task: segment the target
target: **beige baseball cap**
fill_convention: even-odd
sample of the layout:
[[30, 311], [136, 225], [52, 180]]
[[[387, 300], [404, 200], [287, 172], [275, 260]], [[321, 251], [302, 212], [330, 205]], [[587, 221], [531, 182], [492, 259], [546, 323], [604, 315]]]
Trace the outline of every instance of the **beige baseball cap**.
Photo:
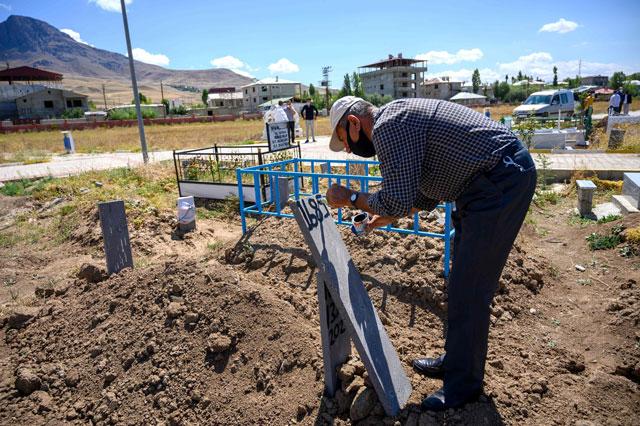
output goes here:
[[346, 97], [339, 98], [332, 106], [330, 110], [330, 122], [332, 130], [332, 134], [329, 146], [332, 151], [339, 152], [344, 150], [344, 143], [337, 137], [336, 127], [343, 116], [352, 105], [357, 102], [363, 100], [362, 98], [351, 96], [344, 96]]

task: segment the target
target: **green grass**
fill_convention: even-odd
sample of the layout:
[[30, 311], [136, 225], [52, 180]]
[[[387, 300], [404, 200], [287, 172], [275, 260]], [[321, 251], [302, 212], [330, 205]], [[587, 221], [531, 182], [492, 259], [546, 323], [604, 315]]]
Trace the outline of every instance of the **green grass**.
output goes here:
[[589, 248], [592, 250], [603, 250], [615, 248], [617, 246], [622, 242], [620, 235], [624, 229], [624, 225], [617, 225], [612, 228], [608, 234], [592, 233], [588, 236], [586, 238], [589, 244]]
[[543, 208], [549, 204], [556, 205], [560, 201], [561, 197], [559, 194], [553, 191], [537, 191], [535, 196], [534, 202], [538, 207]]
[[580, 216], [578, 213], [573, 213], [569, 219], [569, 223], [573, 225], [579, 225], [581, 228], [590, 224], [604, 224], [618, 220], [622, 218], [622, 216], [613, 214], [603, 217], [597, 220], [595, 220], [585, 217]]
[[51, 178], [44, 178], [36, 180], [23, 179], [18, 181], [6, 182], [4, 186], [0, 188], [0, 193], [7, 196], [27, 196], [32, 195], [36, 192], [41, 191], [46, 185], [46, 184], [52, 180]]

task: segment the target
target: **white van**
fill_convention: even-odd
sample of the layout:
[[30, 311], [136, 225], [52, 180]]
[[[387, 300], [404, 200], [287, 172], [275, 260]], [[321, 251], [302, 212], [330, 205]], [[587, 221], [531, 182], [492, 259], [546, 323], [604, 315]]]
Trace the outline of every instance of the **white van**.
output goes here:
[[544, 117], [557, 118], [559, 111], [562, 117], [571, 117], [574, 112], [574, 95], [571, 90], [563, 89], [547, 90], [532, 93], [522, 104], [514, 109], [513, 114], [516, 118], [521, 119], [529, 116], [538, 117]]

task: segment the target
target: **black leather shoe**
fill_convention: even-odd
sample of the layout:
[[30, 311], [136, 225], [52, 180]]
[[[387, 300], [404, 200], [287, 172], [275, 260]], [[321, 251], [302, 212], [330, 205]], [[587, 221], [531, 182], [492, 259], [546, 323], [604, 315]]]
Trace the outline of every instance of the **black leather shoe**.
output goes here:
[[443, 411], [450, 408], [446, 406], [443, 388], [441, 388], [434, 393], [429, 396], [422, 401], [421, 406], [422, 410], [429, 411]]
[[415, 359], [412, 364], [415, 370], [420, 373], [432, 377], [441, 378], [444, 373], [444, 354], [436, 358], [425, 358]]
[[472, 402], [477, 400], [480, 395], [481, 395], [482, 391], [478, 391], [471, 394], [468, 398], [452, 403], [446, 402], [443, 388], [441, 388], [423, 400], [421, 404], [421, 408], [426, 411], [442, 411], [446, 410], [450, 408], [458, 408], [462, 406], [467, 403]]

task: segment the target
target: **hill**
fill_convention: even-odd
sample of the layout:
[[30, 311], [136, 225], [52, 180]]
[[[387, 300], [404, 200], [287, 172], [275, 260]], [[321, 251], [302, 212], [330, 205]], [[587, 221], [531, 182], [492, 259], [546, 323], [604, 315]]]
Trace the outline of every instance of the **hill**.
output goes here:
[[[100, 94], [96, 99], [101, 99], [101, 87], [103, 83], [111, 83], [118, 87], [130, 80], [128, 58], [121, 54], [101, 49], [78, 42], [46, 22], [29, 17], [12, 15], [0, 24], [0, 61], [9, 63], [11, 67], [26, 65], [63, 73], [65, 78], [65, 86], [73, 90], [88, 89], [90, 93], [83, 91], [93, 97], [95, 92]], [[152, 86], [158, 89], [162, 80], [170, 95], [175, 92], [182, 96], [194, 96], [194, 93], [171, 90], [168, 86], [190, 86], [199, 88], [220, 87], [238, 87], [248, 83], [251, 79], [224, 68], [197, 70], [173, 70], [141, 62], [135, 61], [136, 73], [141, 86]]]

